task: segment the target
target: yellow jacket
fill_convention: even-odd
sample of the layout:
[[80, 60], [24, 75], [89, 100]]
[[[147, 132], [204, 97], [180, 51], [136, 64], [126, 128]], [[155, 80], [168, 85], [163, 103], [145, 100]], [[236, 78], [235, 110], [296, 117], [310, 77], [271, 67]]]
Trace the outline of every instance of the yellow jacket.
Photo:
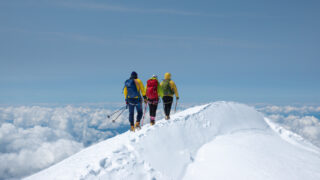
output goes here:
[[[134, 79], [137, 89], [138, 93], [142, 94], [142, 96], [145, 96], [146, 92], [145, 91], [144, 86], [141, 80], [139, 79]], [[124, 88], [124, 97], [127, 98], [127, 95], [128, 93], [126, 85]], [[128, 97], [129, 98], [140, 98], [137, 96], [135, 97]]]
[[[179, 98], [179, 96], [177, 88], [175, 83], [173, 83], [175, 82], [171, 80], [171, 74], [169, 73], [165, 73], [165, 80], [170, 80], [170, 86], [171, 88], [174, 92], [174, 94], [171, 94], [169, 96], [173, 97], [173, 96], [175, 93], [175, 96]], [[160, 85], [162, 88], [163, 84], [163, 80]]]

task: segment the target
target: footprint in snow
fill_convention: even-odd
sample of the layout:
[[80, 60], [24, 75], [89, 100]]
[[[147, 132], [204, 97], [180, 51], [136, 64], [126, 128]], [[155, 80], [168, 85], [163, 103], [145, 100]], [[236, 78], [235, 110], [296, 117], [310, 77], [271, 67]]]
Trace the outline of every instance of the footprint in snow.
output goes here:
[[106, 163], [108, 159], [109, 158], [105, 158], [101, 160], [100, 159], [99, 165], [100, 163], [100, 167], [105, 168]]

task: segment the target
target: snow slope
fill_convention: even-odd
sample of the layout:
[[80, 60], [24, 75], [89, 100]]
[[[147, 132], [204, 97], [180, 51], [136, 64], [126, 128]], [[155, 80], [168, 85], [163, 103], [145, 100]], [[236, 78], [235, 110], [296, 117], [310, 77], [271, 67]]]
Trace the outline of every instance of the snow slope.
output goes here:
[[231, 102], [217, 102], [188, 109], [172, 116], [170, 121], [160, 120], [153, 126], [146, 125], [137, 133], [127, 132], [87, 148], [57, 164], [49, 168], [31, 176], [25, 179], [147, 179], [306, 179], [320, 179], [320, 150], [293, 133], [282, 130], [277, 125], [270, 122], [252, 108], [245, 105]]

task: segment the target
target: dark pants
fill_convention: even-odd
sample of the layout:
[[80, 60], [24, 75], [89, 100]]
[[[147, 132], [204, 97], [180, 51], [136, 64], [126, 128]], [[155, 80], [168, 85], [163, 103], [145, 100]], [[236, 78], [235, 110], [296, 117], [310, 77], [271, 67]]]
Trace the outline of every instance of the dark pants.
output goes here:
[[127, 100], [129, 108], [129, 121], [131, 126], [135, 125], [134, 124], [134, 109], [136, 106], [137, 114], [137, 122], [141, 122], [140, 121], [142, 117], [143, 112], [142, 109], [142, 103], [140, 99], [132, 98], [128, 98]]
[[164, 110], [166, 116], [169, 116], [170, 114], [171, 109], [173, 101], [173, 97], [169, 96], [163, 96]]
[[155, 117], [156, 115], [157, 108], [158, 104], [158, 100], [148, 100], [150, 115], [150, 117]]

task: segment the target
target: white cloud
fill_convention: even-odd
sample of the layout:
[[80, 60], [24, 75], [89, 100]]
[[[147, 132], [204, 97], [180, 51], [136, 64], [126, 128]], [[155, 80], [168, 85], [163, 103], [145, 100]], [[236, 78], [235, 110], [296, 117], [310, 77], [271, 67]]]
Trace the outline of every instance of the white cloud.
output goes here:
[[[207, 15], [207, 14], [196, 12], [187, 11], [172, 9], [150, 9], [138, 8], [122, 6], [114, 5], [103, 3], [97, 3], [89, 2], [91, 3], [76, 2], [72, 2], [68, 1], [70, 2], [60, 2], [61, 5], [65, 7], [72, 8], [79, 8], [86, 9], [99, 10], [116, 12], [133, 13], [140, 13], [167, 14], [184, 15], [188, 16], [203, 15]], [[221, 15], [217, 15], [215, 16], [221, 17]]]
[[39, 32], [39, 34], [46, 35], [50, 35], [50, 37], [69, 39], [81, 42], [90, 43], [104, 43], [107, 41], [102, 38], [90, 35], [86, 35], [77, 33], [73, 33], [57, 32]]
[[320, 147], [320, 120], [316, 117], [319, 113], [320, 107], [318, 106], [263, 106], [256, 109], [262, 112], [270, 119], [278, 123], [284, 127], [302, 136], [314, 144]]
[[[0, 179], [19, 178], [29, 175], [52, 165], [73, 154], [85, 147], [113, 136], [129, 129], [128, 114], [126, 110], [113, 124], [111, 120], [115, 117], [108, 118], [106, 116], [122, 105], [116, 104], [109, 104], [106, 108], [104, 104], [97, 107], [85, 105], [87, 107], [75, 107], [71, 106], [59, 107], [27, 106], [13, 107], [0, 107]], [[163, 112], [160, 105], [157, 114], [157, 119], [163, 118]], [[147, 112], [145, 119], [145, 124], [149, 122], [149, 117]], [[182, 105], [179, 107], [185, 108], [193, 105]]]
[[[19, 178], [28, 175], [45, 168], [81, 150], [83, 147], [110, 137], [118, 133], [116, 128], [125, 126], [127, 121], [124, 115], [120, 117], [116, 123], [111, 124], [111, 120], [105, 117], [112, 111], [99, 108], [78, 108], [70, 106], [52, 108], [36, 106], [27, 107], [22, 105], [21, 107], [6, 107], [0, 108], [0, 163], [0, 179], [13, 178]], [[110, 128], [105, 130], [102, 126]]]
[[73, 140], [72, 137], [65, 132], [46, 127], [36, 126], [32, 128], [25, 129], [17, 127], [10, 123], [3, 123], [0, 128], [0, 163], [0, 179], [15, 178], [22, 177], [45, 168], [77, 152], [83, 148], [83, 144]]
[[269, 106], [265, 106], [257, 108], [257, 110], [261, 111], [265, 113], [287, 113], [285, 114], [292, 113], [304, 114], [307, 113], [313, 113], [320, 112], [320, 106], [283, 106], [267, 105]]

